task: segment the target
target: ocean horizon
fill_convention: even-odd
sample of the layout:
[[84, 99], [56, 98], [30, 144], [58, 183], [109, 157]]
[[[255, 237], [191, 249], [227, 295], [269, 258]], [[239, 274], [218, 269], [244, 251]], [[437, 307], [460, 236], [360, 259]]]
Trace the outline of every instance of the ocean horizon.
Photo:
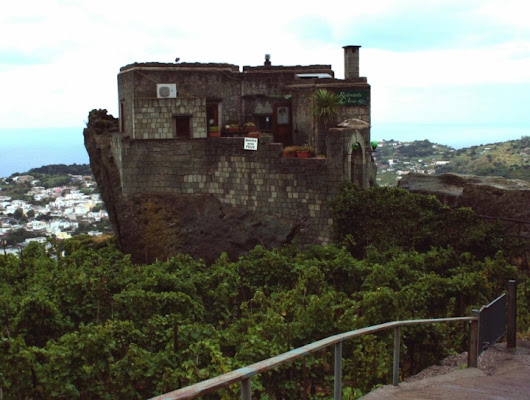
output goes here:
[[[7, 177], [15, 173], [22, 173], [34, 168], [52, 164], [89, 164], [88, 154], [84, 146], [83, 127], [64, 128], [30, 128], [0, 129], [0, 177]], [[419, 140], [428, 140], [434, 143], [446, 145], [457, 149], [519, 139], [524, 136], [530, 136], [530, 127], [517, 125], [467, 124], [387, 123], [373, 123], [371, 133], [371, 138], [376, 141], [387, 140], [412, 141]]]
[[88, 154], [84, 146], [83, 127], [72, 127], [70, 128], [32, 128], [0, 129], [0, 177], [7, 177], [15, 173], [20, 173], [46, 165], [55, 164], [89, 164]]

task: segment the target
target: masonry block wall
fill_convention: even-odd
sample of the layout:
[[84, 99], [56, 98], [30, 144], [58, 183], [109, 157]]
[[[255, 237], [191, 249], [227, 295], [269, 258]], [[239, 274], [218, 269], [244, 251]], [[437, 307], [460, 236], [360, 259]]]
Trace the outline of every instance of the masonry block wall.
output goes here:
[[[295, 78], [301, 88], [290, 87], [296, 74], [323, 73], [334, 76], [330, 65], [319, 65], [269, 68], [265, 67], [243, 67], [243, 72], [239, 72], [239, 67], [231, 64], [201, 63], [166, 64], [160, 63], [129, 64], [121, 68], [118, 78], [120, 109], [120, 121], [123, 121], [122, 131], [126, 136], [139, 139], [154, 138], [149, 134], [135, 132], [138, 127], [135, 115], [139, 112], [143, 114], [138, 118], [145, 118], [147, 114], [143, 105], [145, 100], [157, 99], [156, 87], [157, 83], [176, 83], [178, 90], [178, 99], [219, 103], [219, 122], [224, 125], [229, 121], [237, 121], [241, 123], [251, 120], [256, 98], [263, 98], [267, 96], [292, 96], [292, 92], [303, 91], [309, 93], [315, 89], [315, 82]], [[203, 137], [205, 133], [202, 128], [201, 115], [197, 115], [190, 109], [193, 120], [199, 131], [192, 130], [193, 137]], [[308, 135], [311, 119], [308, 123], [302, 123], [299, 132], [304, 135]], [[157, 116], [157, 121], [142, 121], [139, 123], [162, 124], [161, 120]], [[168, 135], [167, 127], [162, 127], [164, 131], [159, 135], [162, 139]], [[204, 117], [204, 125], [206, 130], [206, 117]], [[320, 85], [326, 80], [319, 80]], [[170, 99], [159, 99], [166, 101]]]
[[[120, 108], [120, 118], [125, 121], [125, 133], [132, 137], [132, 127], [138, 128], [134, 125], [138, 106], [142, 108], [145, 100], [166, 101], [169, 108], [176, 105], [189, 107], [186, 111], [178, 112], [174, 114], [190, 114], [197, 125], [199, 132], [192, 131], [194, 137], [206, 136], [206, 116], [203, 111], [199, 116], [195, 112], [196, 106], [192, 101], [201, 100], [204, 105], [206, 101], [216, 101], [222, 103], [221, 112], [221, 121], [240, 120], [239, 111], [241, 107], [241, 75], [237, 66], [229, 64], [176, 64], [142, 63], [140, 68], [135, 63], [121, 68], [118, 80], [120, 103], [124, 103]], [[176, 83], [178, 88], [178, 99], [182, 103], [171, 103], [171, 99], [157, 99], [156, 87], [157, 83]], [[146, 115], [145, 110], [141, 110], [143, 119]], [[135, 134], [136, 138], [143, 139], [143, 134], [139, 136]], [[161, 108], [165, 105], [160, 103]], [[161, 64], [165, 68], [160, 68]]]
[[142, 192], [157, 193], [172, 193], [180, 195], [207, 194], [213, 195], [222, 203], [266, 214], [271, 214], [298, 221], [301, 227], [299, 234], [301, 243], [316, 243], [325, 244], [329, 242], [331, 221], [327, 203], [336, 194], [339, 184], [347, 177], [349, 170], [343, 164], [348, 158], [348, 148], [355, 133], [351, 130], [337, 130], [337, 140], [328, 140], [331, 153], [340, 156], [326, 159], [297, 159], [281, 158], [281, 144], [260, 144], [257, 151], [243, 150], [244, 138], [212, 138], [181, 140], [121, 140], [121, 173], [123, 194], [129, 196]]
[[193, 137], [207, 137], [206, 114], [206, 106], [205, 99], [197, 98], [185, 98], [163, 99], [152, 98], [150, 99], [134, 99], [134, 116], [133, 120], [135, 125], [134, 135], [133, 139], [169, 139], [174, 137], [172, 118], [179, 115], [184, 116], [191, 116], [191, 129], [193, 133]]

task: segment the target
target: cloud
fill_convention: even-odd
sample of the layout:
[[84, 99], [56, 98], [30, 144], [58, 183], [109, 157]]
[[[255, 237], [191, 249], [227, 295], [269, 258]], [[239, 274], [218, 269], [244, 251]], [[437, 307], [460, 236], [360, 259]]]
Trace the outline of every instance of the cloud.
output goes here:
[[265, 52], [270, 54], [273, 65], [331, 64], [338, 78], [343, 77], [343, 45], [361, 45], [360, 75], [367, 76], [373, 91], [373, 118], [381, 121], [402, 120], [406, 117], [436, 120], [465, 119], [466, 114], [480, 121], [485, 116], [502, 120], [504, 115], [495, 112], [495, 103], [485, 102], [491, 87], [496, 91], [504, 85], [500, 110], [508, 113], [513, 120], [527, 121], [526, 112], [518, 105], [528, 103], [528, 95], [517, 87], [526, 87], [530, 82], [530, 25], [526, 22], [525, 2], [517, 0], [383, 0], [368, 2], [338, 0], [328, 4], [313, 0], [273, 1], [256, 4], [241, 0], [220, 2], [199, 0], [185, 3], [163, 0], [121, 2], [108, 0], [28, 0], [22, 3], [7, 3], [0, 14], [0, 36], [10, 39], [0, 41], [0, 79], [4, 95], [0, 101], [0, 127], [80, 126], [92, 108], [105, 108], [117, 115], [117, 75], [120, 67], [130, 63], [152, 61], [171, 62], [178, 56], [182, 62], [225, 62], [237, 65], [262, 65]]

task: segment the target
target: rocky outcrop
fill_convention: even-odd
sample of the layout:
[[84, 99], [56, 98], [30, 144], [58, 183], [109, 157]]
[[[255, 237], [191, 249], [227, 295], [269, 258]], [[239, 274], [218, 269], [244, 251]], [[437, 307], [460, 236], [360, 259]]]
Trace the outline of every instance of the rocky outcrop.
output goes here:
[[519, 219], [525, 221], [530, 221], [530, 183], [525, 181], [508, 179], [501, 177], [480, 176], [451, 174], [432, 175], [418, 174], [407, 174], [399, 182], [399, 187], [416, 193], [436, 195], [444, 204], [454, 207], [471, 207], [479, 215], [503, 218]]
[[135, 263], [151, 263], [158, 259], [165, 259], [180, 253], [186, 253], [211, 263], [224, 251], [233, 259], [247, 252], [260, 243], [269, 248], [280, 246], [291, 241], [301, 227], [300, 223], [287, 219], [259, 213], [221, 203], [213, 195], [203, 194], [138, 193], [126, 197], [121, 189], [120, 171], [112, 151], [111, 144], [114, 136], [118, 135], [118, 120], [107, 114], [106, 110], [94, 110], [90, 113], [88, 126], [84, 131], [85, 146], [90, 158], [90, 164], [106, 207], [120, 247], [123, 252], [131, 255]]

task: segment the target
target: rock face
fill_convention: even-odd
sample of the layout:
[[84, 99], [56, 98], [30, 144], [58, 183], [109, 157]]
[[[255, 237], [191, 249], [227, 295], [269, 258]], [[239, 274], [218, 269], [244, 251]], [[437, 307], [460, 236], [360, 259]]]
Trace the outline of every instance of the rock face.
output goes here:
[[259, 244], [266, 244], [266, 247], [275, 247], [290, 242], [301, 227], [299, 223], [283, 218], [262, 214], [220, 203], [214, 196], [206, 194], [137, 193], [131, 196], [124, 196], [121, 189], [120, 173], [111, 149], [112, 133], [118, 131], [118, 120], [107, 114], [106, 110], [95, 110], [90, 113], [88, 126], [84, 131], [85, 146], [90, 158], [90, 164], [106, 207], [120, 247], [123, 252], [131, 255], [134, 263], [151, 263], [158, 259], [165, 259], [180, 253], [186, 253], [211, 263], [224, 251], [233, 259], [247, 252]]
[[416, 174], [410, 174], [404, 176], [399, 182], [399, 187], [416, 193], [436, 195], [443, 203], [452, 207], [471, 207], [478, 215], [516, 219], [530, 222], [530, 182], [518, 180], [511, 180], [500, 177], [486, 177], [469, 175], [449, 174], [434, 175]]

